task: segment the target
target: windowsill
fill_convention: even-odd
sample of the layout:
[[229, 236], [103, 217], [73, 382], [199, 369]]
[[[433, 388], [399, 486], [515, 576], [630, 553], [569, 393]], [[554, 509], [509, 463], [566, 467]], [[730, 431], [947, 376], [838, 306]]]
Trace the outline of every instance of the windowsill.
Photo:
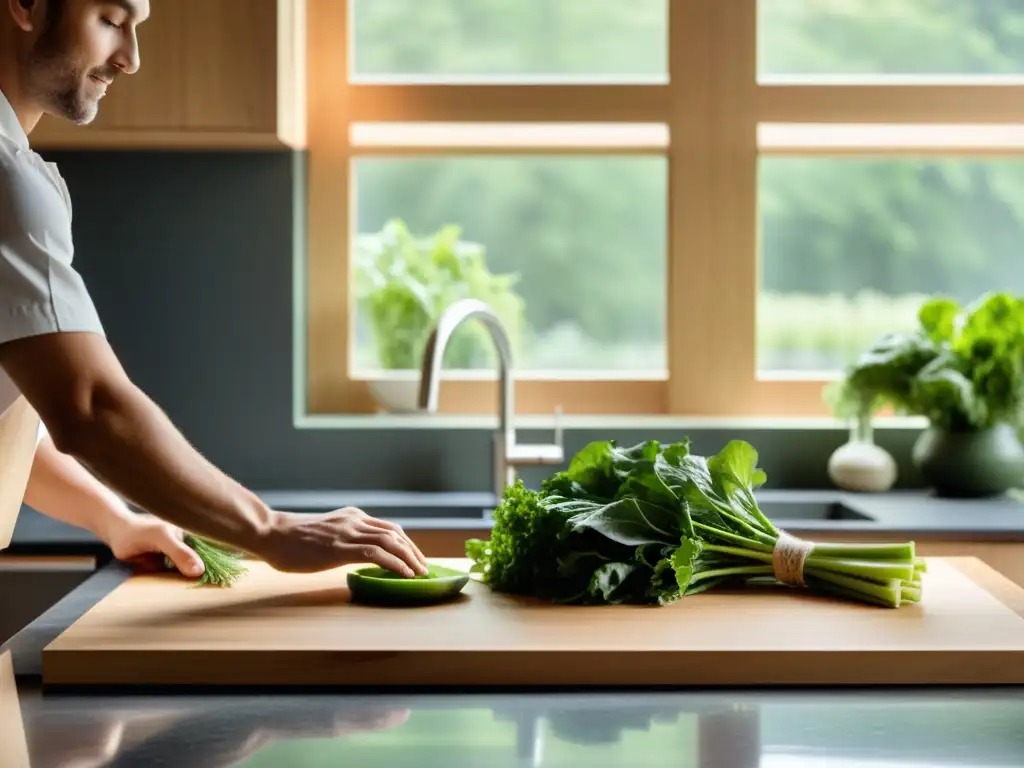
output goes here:
[[[794, 432], [849, 429], [849, 422], [829, 417], [707, 417], [631, 414], [614, 415], [602, 414], [579, 414], [556, 416], [546, 415], [518, 415], [513, 418], [515, 427], [521, 429], [553, 429], [557, 421], [564, 429], [584, 430], [601, 429], [745, 429], [765, 429]], [[297, 429], [339, 430], [362, 429], [491, 430], [499, 428], [498, 415], [417, 414], [378, 413], [374, 414], [313, 414], [297, 415], [294, 424]], [[928, 423], [922, 418], [886, 417], [874, 419], [874, 430], [920, 430]]]

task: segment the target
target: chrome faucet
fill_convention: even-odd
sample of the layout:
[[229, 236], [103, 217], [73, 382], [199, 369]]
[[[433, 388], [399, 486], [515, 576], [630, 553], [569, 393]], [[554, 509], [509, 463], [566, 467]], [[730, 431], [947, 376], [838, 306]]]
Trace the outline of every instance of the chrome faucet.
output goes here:
[[481, 321], [488, 331], [499, 358], [499, 399], [500, 423], [493, 445], [495, 491], [499, 502], [506, 487], [515, 482], [517, 466], [556, 465], [564, 461], [563, 435], [560, 422], [561, 408], [555, 411], [554, 440], [553, 444], [518, 444], [514, 424], [514, 387], [512, 349], [509, 337], [498, 316], [490, 306], [480, 300], [466, 299], [454, 302], [443, 313], [427, 342], [422, 361], [419, 408], [428, 412], [437, 412], [441, 369], [446, 348], [454, 332], [466, 321], [475, 319]]

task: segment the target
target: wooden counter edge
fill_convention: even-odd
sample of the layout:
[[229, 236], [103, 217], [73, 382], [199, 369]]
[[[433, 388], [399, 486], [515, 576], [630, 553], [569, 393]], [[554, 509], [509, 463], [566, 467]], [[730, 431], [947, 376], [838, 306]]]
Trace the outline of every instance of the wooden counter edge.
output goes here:
[[87, 555], [14, 555], [0, 552], [0, 572], [19, 571], [54, 570], [67, 571], [95, 571], [99, 562], [95, 556]]
[[0, 653], [0, 743], [2, 751], [0, 762], [3, 766], [13, 768], [30, 768], [30, 759], [13, 666], [13, 657], [10, 651]]
[[1024, 619], [1024, 590], [1011, 580], [977, 557], [964, 556], [966, 557], [942, 557], [925, 559], [945, 562], [990, 594], [1019, 616]]

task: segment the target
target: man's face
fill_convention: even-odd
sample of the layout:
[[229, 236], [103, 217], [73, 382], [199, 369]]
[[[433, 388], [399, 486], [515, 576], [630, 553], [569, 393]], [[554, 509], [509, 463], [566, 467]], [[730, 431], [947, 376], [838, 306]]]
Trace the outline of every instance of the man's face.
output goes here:
[[26, 70], [28, 91], [45, 112], [81, 124], [87, 124], [96, 117], [99, 102], [109, 85], [120, 75], [133, 73], [139, 68], [139, 58], [136, 27], [149, 16], [149, 0], [64, 0], [51, 8], [40, 21], [40, 29], [27, 53]]

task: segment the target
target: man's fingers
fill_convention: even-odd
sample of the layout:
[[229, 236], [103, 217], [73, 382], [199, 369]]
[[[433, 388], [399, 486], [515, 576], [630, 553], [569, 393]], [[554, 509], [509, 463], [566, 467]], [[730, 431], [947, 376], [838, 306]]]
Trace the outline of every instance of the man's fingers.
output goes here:
[[427, 573], [427, 565], [417, 555], [415, 547], [407, 538], [391, 530], [368, 526], [361, 538], [372, 542], [382, 549], [400, 558], [417, 573]]
[[361, 521], [366, 525], [391, 531], [398, 535], [406, 542], [423, 566], [427, 567], [427, 560], [410, 536], [404, 531], [400, 525], [391, 521], [382, 520], [372, 517], [368, 517]]
[[204, 573], [205, 568], [201, 559], [195, 551], [173, 536], [168, 536], [161, 546], [162, 550], [176, 568], [183, 574], [189, 577], [197, 578]]
[[368, 526], [360, 532], [361, 542], [371, 543], [400, 558], [410, 568], [416, 573], [423, 574], [427, 572], [426, 565], [420, 561], [410, 543], [402, 536], [392, 531]]
[[152, 572], [158, 572], [166, 570], [163, 553], [148, 552], [134, 556], [123, 561], [127, 565], [137, 572], [147, 573]]
[[367, 544], [363, 545], [351, 545], [343, 547], [344, 550], [351, 550], [356, 554], [358, 559], [373, 563], [389, 570], [410, 578], [416, 575], [413, 569], [405, 560], [374, 544]]

